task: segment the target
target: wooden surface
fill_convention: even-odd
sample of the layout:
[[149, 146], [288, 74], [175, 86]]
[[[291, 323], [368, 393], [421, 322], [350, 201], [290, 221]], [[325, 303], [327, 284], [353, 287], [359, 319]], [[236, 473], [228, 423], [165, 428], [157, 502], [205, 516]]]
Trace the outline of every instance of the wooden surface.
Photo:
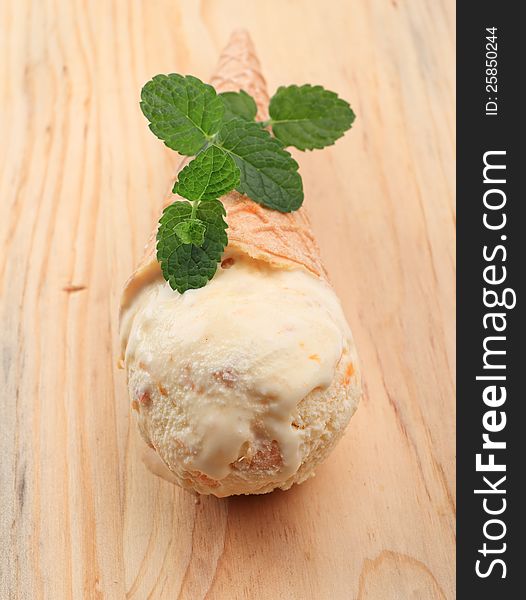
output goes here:
[[[454, 100], [454, 4], [452, 0], [286, 0], [120, 1], [0, 0], [0, 194], [1, 390], [0, 599], [131, 598], [231, 599], [248, 598], [399, 600], [454, 598]], [[194, 497], [149, 474], [139, 459], [137, 438], [130, 420], [123, 373], [116, 370], [118, 298], [124, 281], [137, 261], [155, 218], [154, 209], [168, 185], [178, 159], [150, 134], [136, 102], [141, 86], [153, 73], [177, 71], [207, 78], [232, 27], [247, 26], [254, 38], [271, 90], [284, 83], [321, 83], [350, 100], [358, 116], [354, 130], [329, 150], [299, 155], [308, 205], [328, 269], [357, 339], [366, 381], [366, 395], [342, 443], [314, 479], [285, 493], [222, 500]]]

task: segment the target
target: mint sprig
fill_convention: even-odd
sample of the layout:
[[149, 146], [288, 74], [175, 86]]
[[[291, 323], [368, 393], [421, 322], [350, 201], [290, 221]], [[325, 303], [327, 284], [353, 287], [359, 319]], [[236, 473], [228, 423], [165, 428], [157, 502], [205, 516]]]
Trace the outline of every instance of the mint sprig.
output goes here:
[[[257, 105], [245, 91], [217, 93], [213, 87], [194, 77], [172, 74], [156, 76], [145, 85], [141, 94], [141, 109], [148, 120], [153, 133], [169, 147], [184, 155], [195, 157], [180, 173], [172, 191], [187, 199], [175, 202], [165, 209], [159, 223], [157, 238], [157, 256], [163, 275], [173, 289], [181, 293], [204, 286], [213, 276], [227, 243], [225, 209], [219, 198], [235, 189], [268, 208], [284, 212], [296, 211], [303, 203], [303, 187], [297, 164], [285, 147], [294, 146], [301, 150], [321, 148], [334, 143], [351, 125], [355, 117], [348, 103], [320, 86], [291, 86], [279, 88], [269, 105], [270, 120], [256, 123]], [[267, 129], [270, 125], [273, 136]]]
[[[226, 212], [222, 203], [217, 199], [195, 202], [177, 201], [167, 207], [160, 218], [157, 236], [157, 257], [161, 265], [163, 275], [173, 289], [183, 294], [187, 290], [203, 287], [214, 275], [223, 252], [227, 244], [226, 225], [224, 218]], [[195, 228], [198, 222], [205, 227], [198, 240]]]

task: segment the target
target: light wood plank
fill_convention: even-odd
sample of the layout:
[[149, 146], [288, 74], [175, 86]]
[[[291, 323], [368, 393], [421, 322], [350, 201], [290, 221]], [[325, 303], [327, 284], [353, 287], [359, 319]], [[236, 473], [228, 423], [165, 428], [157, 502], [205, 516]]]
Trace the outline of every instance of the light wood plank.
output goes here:
[[[29, 598], [266, 598], [390, 600], [454, 598], [454, 367], [454, 3], [450, 0], [312, 0], [121, 1], [0, 1], [0, 133], [0, 256], [1, 382], [0, 598]], [[140, 461], [136, 434], [130, 423], [123, 373], [116, 371], [118, 301], [122, 285], [141, 253], [177, 161], [149, 132], [137, 104], [140, 87], [153, 73], [178, 71], [207, 78], [231, 29], [244, 25], [254, 38], [271, 90], [284, 83], [320, 82], [350, 100], [358, 116], [352, 132], [327, 151], [298, 154], [308, 205], [329, 271], [354, 332], [361, 355], [367, 393], [342, 443], [312, 481], [285, 493], [226, 500], [194, 497], [149, 474]]]

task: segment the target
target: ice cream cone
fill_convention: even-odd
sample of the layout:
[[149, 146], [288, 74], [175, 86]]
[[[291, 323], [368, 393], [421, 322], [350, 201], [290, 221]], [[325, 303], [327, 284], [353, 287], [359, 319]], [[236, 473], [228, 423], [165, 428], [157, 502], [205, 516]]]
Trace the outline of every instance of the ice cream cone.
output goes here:
[[[340, 438], [357, 405], [361, 392], [358, 360], [352, 336], [336, 296], [328, 284], [318, 247], [303, 207], [289, 214], [267, 209], [235, 191], [220, 198], [226, 209], [228, 243], [221, 266], [240, 257], [237, 268], [217, 273], [206, 287], [180, 296], [163, 281], [156, 255], [156, 226], [138, 267], [126, 283], [121, 302], [121, 337], [128, 378], [128, 385], [140, 432], [149, 446], [144, 460], [151, 471], [186, 488], [217, 496], [269, 492], [276, 488], [286, 489], [307, 479]], [[268, 92], [251, 39], [245, 31], [234, 31], [210, 81], [218, 92], [244, 90], [256, 100], [259, 121], [268, 119]], [[163, 202], [163, 207], [179, 199], [172, 194]]]

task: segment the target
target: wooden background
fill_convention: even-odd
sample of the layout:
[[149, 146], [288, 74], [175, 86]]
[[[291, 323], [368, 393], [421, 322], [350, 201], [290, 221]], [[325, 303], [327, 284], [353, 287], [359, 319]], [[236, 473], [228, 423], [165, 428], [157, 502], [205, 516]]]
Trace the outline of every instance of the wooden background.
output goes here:
[[[398, 600], [454, 598], [455, 487], [454, 482], [454, 0], [191, 0], [38, 0], [0, 0], [0, 290], [1, 294], [0, 537], [1, 599], [132, 598], [230, 599], [247, 598]], [[122, 372], [116, 370], [119, 291], [139, 256], [156, 216], [155, 209], [174, 172], [178, 159], [151, 135], [137, 105], [140, 88], [154, 73], [176, 71], [207, 78], [232, 28], [246, 26], [253, 35], [271, 90], [284, 83], [321, 83], [350, 100], [358, 117], [352, 132], [327, 151], [299, 155], [309, 208], [328, 269], [353, 329], [361, 355], [366, 382], [365, 397], [342, 443], [313, 480], [288, 492], [226, 500], [194, 497], [149, 474], [141, 463]]]

